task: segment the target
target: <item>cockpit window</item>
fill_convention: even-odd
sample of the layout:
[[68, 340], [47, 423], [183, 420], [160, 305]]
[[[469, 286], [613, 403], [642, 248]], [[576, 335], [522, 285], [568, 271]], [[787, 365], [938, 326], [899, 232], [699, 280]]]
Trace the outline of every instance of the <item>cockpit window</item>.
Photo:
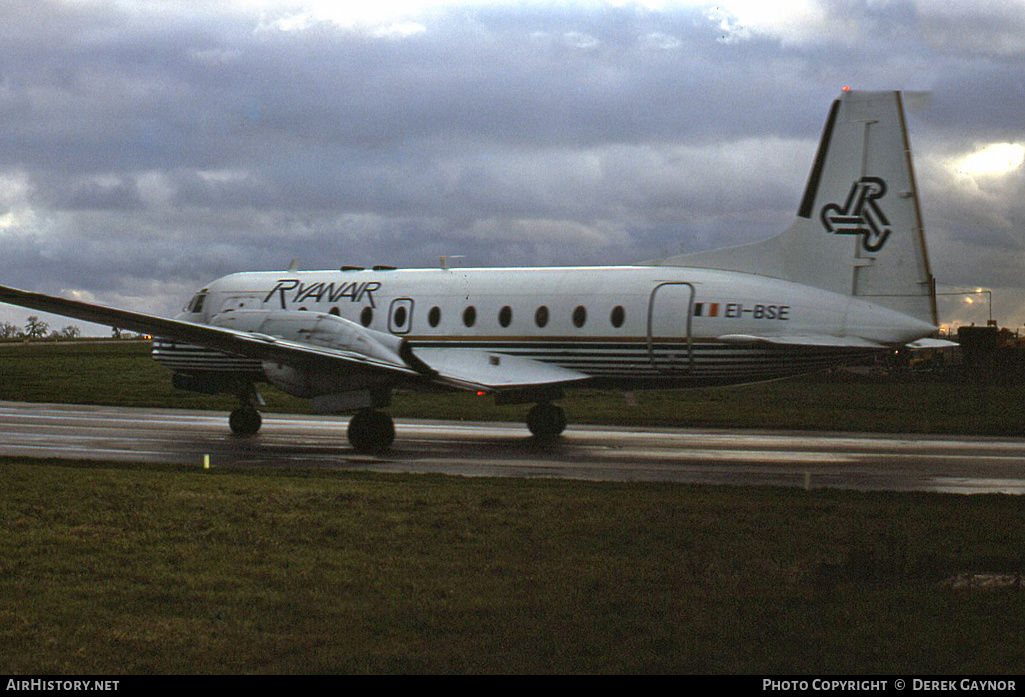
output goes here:
[[195, 295], [187, 306], [187, 311], [195, 314], [202, 312], [205, 300], [207, 296], [207, 292], [200, 292]]

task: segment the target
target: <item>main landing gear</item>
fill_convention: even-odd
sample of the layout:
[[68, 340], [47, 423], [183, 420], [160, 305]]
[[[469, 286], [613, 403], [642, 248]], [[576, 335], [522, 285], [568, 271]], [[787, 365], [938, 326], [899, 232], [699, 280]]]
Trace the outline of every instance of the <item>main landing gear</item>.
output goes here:
[[[349, 442], [356, 451], [364, 453], [372, 453], [386, 449], [393, 444], [395, 437], [395, 428], [393, 420], [388, 414], [372, 409], [365, 409], [356, 413], [349, 422], [348, 431]], [[557, 437], [566, 429], [567, 422], [564, 410], [550, 402], [536, 404], [528, 413], [526, 419], [527, 426], [536, 439], [546, 441]]]
[[[356, 413], [349, 422], [348, 437], [350, 443], [357, 452], [371, 453], [386, 449], [393, 444], [395, 437], [395, 428], [393, 420], [388, 414], [372, 409], [366, 409]], [[544, 402], [534, 406], [527, 414], [526, 423], [533, 436], [537, 439], [543, 441], [551, 440], [559, 436], [566, 428], [567, 422], [564, 409], [549, 402]]]
[[348, 439], [353, 448], [359, 452], [370, 453], [386, 449], [395, 441], [395, 429], [393, 419], [386, 413], [370, 409], [365, 409], [356, 413], [349, 422], [348, 431]]
[[526, 417], [526, 423], [533, 436], [539, 440], [550, 440], [555, 438], [563, 432], [567, 424], [565, 413], [563, 409], [550, 402], [542, 402], [531, 408]]

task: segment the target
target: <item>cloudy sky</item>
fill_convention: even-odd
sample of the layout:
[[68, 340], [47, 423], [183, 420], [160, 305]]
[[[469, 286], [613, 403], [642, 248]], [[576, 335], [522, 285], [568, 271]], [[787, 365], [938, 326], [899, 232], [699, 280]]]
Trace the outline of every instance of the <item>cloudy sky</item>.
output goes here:
[[[626, 263], [765, 238], [783, 229], [794, 216], [830, 102], [843, 88], [907, 90], [910, 132], [934, 271], [944, 293], [981, 287], [993, 289], [993, 313], [1003, 326], [1025, 326], [1025, 2], [1021, 0], [800, 0], [503, 2], [199, 0], [0, 0], [0, 283], [162, 314], [174, 314], [197, 287], [226, 272], [283, 269], [296, 257], [305, 269], [358, 265], [436, 266], [438, 255], [465, 255], [464, 266]], [[945, 322], [986, 322], [986, 297], [943, 296], [940, 311]], [[0, 319], [21, 324], [28, 312], [0, 305]]]

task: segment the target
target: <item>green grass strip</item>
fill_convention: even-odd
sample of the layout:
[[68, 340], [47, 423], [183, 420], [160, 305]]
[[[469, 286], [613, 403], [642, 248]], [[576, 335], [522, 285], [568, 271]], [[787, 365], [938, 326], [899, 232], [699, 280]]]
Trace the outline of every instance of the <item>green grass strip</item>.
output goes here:
[[0, 672], [37, 674], [244, 673], [1020, 673], [1025, 647], [1025, 590], [950, 589], [942, 580], [961, 572], [1021, 573], [1025, 554], [1025, 499], [1018, 497], [871, 493], [289, 471], [209, 470], [168, 466], [5, 460], [0, 463]]

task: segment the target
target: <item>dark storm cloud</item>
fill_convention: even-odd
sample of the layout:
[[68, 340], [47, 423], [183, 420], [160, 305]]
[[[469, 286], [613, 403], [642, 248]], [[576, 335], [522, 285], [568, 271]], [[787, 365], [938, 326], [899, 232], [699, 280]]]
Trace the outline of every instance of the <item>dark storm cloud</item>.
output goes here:
[[[13, 88], [3, 110], [14, 118], [4, 158], [73, 172], [177, 165], [212, 167], [228, 162], [250, 162], [298, 145], [365, 150], [447, 138], [532, 145], [590, 145], [603, 142], [637, 142], [694, 135], [722, 138], [779, 128], [809, 118], [779, 111], [784, 100], [766, 105], [761, 96], [790, 76], [762, 74], [772, 42], [753, 41], [731, 48], [716, 43], [717, 32], [696, 10], [674, 17], [631, 8], [521, 12], [498, 7], [466, 17], [457, 12], [437, 18], [424, 34], [405, 40], [379, 39], [323, 23], [302, 31], [255, 30], [253, 16], [224, 16], [167, 27], [116, 15], [107, 10], [80, 11], [65, 23], [44, 22], [41, 30], [28, 21], [8, 50], [11, 67], [3, 77]], [[655, 33], [678, 42], [669, 50], [648, 38]]]

